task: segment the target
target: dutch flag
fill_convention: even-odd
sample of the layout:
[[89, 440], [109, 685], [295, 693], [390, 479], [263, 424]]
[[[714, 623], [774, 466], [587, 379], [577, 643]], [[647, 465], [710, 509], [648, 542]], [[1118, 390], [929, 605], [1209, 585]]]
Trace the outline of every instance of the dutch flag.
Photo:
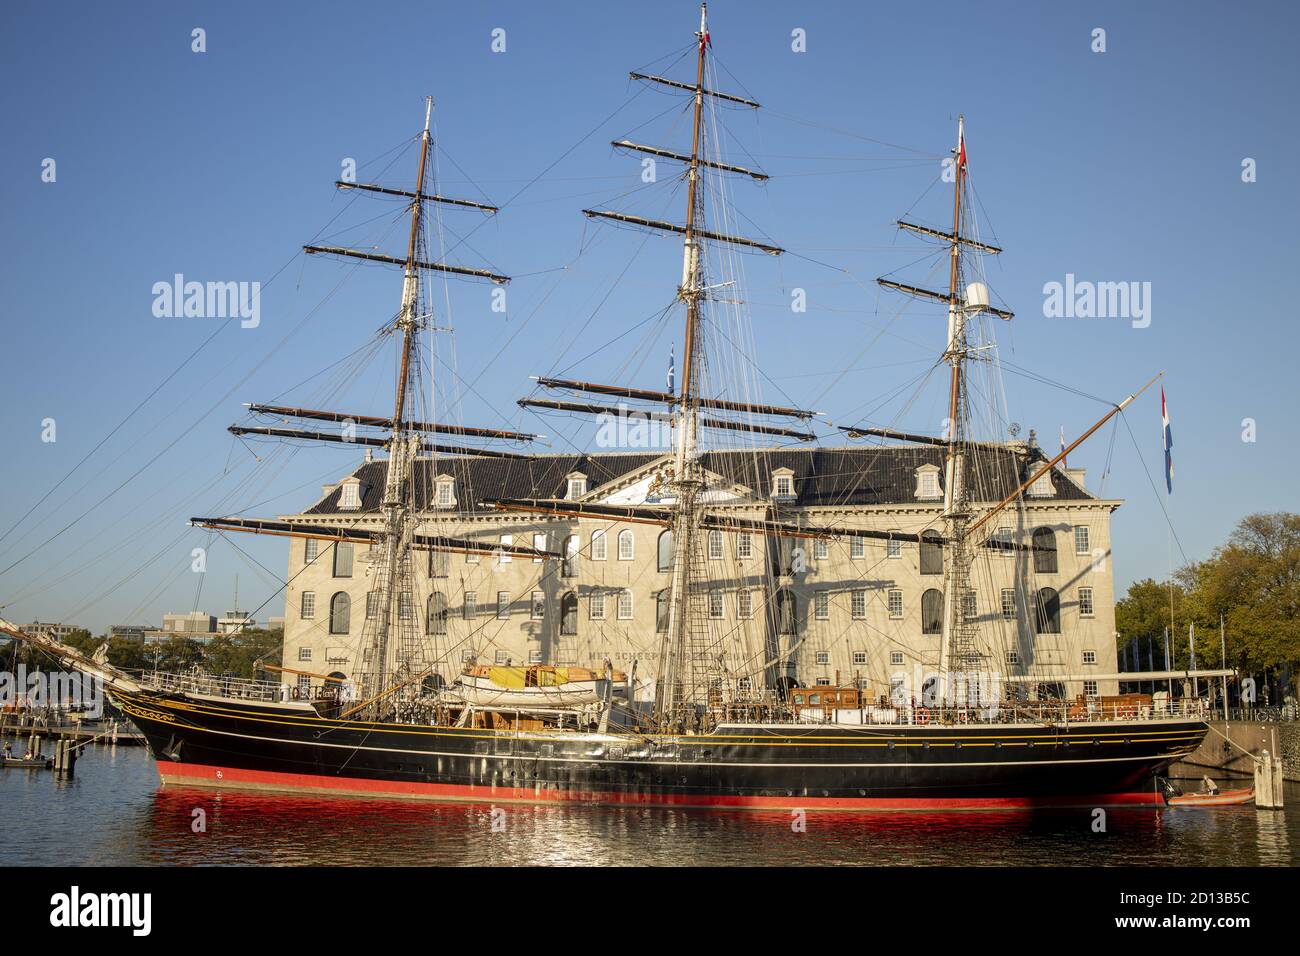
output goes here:
[[1168, 493], [1172, 494], [1172, 478], [1173, 474], [1172, 451], [1173, 441], [1164, 390], [1162, 385], [1161, 394], [1161, 408], [1163, 427], [1163, 439], [1166, 481]]

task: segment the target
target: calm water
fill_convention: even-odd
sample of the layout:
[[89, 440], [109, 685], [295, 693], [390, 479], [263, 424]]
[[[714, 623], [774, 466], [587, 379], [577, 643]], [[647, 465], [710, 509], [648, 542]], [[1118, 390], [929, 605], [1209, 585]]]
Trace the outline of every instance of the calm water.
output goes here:
[[[1196, 811], [1109, 810], [1106, 834], [1093, 834], [1088, 811], [942, 814], [808, 814], [806, 833], [792, 832], [788, 814], [595, 808], [505, 807], [496, 833], [490, 806], [325, 799], [160, 788], [152, 760], [142, 747], [86, 749], [72, 781], [59, 780], [49, 771], [0, 770], [0, 865], [295, 864], [557, 865], [688, 864], [719, 866], [806, 864], [863, 865], [975, 864], [1174, 865], [1296, 865], [1300, 860], [1300, 785], [1288, 784], [1286, 814], [1246, 806]], [[193, 833], [194, 809], [206, 811], [207, 832]]]

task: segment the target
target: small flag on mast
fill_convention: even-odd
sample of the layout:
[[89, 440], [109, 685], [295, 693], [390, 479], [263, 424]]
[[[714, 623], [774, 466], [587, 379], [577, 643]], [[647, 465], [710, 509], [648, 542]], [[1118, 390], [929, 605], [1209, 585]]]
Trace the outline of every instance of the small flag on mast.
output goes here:
[[1163, 442], [1165, 462], [1165, 474], [1168, 493], [1172, 494], [1172, 477], [1173, 473], [1172, 452], [1173, 441], [1164, 390], [1162, 385], [1161, 392], [1161, 409], [1163, 428]]
[[957, 163], [958, 169], [965, 169], [967, 162], [967, 158], [966, 149], [964, 141], [964, 129], [959, 134], [959, 145], [957, 159]]
[[675, 388], [675, 344], [670, 346], [670, 359], [666, 379], [667, 391], [674, 394]]
[[[1066, 442], [1063, 425], [1060, 425], [1060, 451], [1063, 455], [1066, 449]], [[1063, 456], [1061, 463], [1063, 467], [1068, 467], [1067, 459]]]

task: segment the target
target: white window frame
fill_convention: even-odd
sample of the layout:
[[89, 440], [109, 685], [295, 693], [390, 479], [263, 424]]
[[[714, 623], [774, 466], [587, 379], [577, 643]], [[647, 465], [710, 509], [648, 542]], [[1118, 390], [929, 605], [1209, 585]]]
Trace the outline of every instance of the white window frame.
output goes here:
[[753, 537], [751, 533], [745, 532], [737, 534], [736, 543], [736, 557], [740, 560], [746, 560], [751, 558], [753, 554]]
[[[889, 559], [901, 559], [902, 555], [902, 543], [900, 539], [891, 538], [887, 543], [886, 557]], [[890, 529], [888, 533], [892, 535], [902, 533], [897, 529]]]
[[463, 603], [462, 616], [464, 620], [474, 620], [477, 616], [477, 592], [472, 590], [466, 590], [463, 596]]
[[456, 504], [454, 479], [448, 478], [444, 478], [437, 481], [436, 486], [436, 506], [440, 508], [451, 508]]
[[498, 564], [507, 564], [512, 563], [512, 555], [503, 549], [513, 546], [513, 534], [501, 534], [499, 537], [499, 547], [503, 550], [499, 550], [496, 556]]
[[509, 591], [497, 591], [496, 608], [495, 615], [497, 620], [508, 620], [510, 616], [511, 606], [511, 597]]
[[620, 561], [633, 561], [635, 558], [635, 536], [631, 529], [624, 529], [619, 532], [617, 539], [617, 559]]
[[1079, 600], [1078, 598], [1080, 616], [1086, 618], [1091, 618], [1095, 616], [1095, 608], [1093, 591], [1093, 587], [1080, 587], [1078, 590]]
[[865, 558], [866, 554], [866, 550], [865, 539], [855, 536], [850, 539], [850, 559], [857, 560]]
[[[532, 545], [534, 550], [548, 550], [549, 536], [545, 531], [539, 533], [534, 533], [532, 537]], [[542, 563], [545, 559], [539, 556], [532, 559], [533, 563]]]
[[1006, 652], [1006, 662], [1008, 666], [1017, 666], [1021, 663], [1019, 651], [1015, 650], [1010, 650]]
[[315, 617], [315, 598], [316, 596], [314, 591], [304, 591], [301, 593], [300, 608], [300, 619], [307, 620], [313, 620]]
[[817, 620], [830, 620], [830, 597], [829, 592], [823, 589], [814, 592], [814, 618]]
[[606, 592], [599, 590], [594, 590], [590, 593], [589, 600], [589, 617], [593, 620], [606, 620]]
[[722, 589], [714, 588], [709, 591], [708, 598], [708, 615], [710, 619], [719, 620], [725, 618], [725, 598]]
[[815, 664], [818, 666], [829, 666], [830, 662], [830, 654], [826, 651], [818, 651], [815, 655]]
[[708, 559], [712, 561], [719, 561], [723, 560], [725, 552], [725, 544], [723, 533], [719, 530], [708, 530], [707, 551]]
[[304, 548], [304, 563], [307, 564], [313, 563], [319, 556], [319, 550], [320, 540], [315, 538], [306, 538]]
[[340, 510], [358, 510], [361, 506], [360, 485], [355, 480], [342, 483], [339, 504]]
[[853, 651], [852, 654], [851, 661], [853, 666], [866, 666], [868, 662], [868, 656], [866, 651]]
[[1098, 662], [1096, 649], [1083, 649], [1081, 652], [1081, 664], [1087, 666], [1095, 666]]
[[502, 666], [506, 665], [510, 658], [508, 651], [504, 649], [496, 649], [494, 656], [494, 661], [497, 666]]
[[1007, 620], [1015, 620], [1017, 616], [1017, 608], [1016, 593], [1014, 588], [1004, 588], [1000, 590], [1000, 611], [1002, 619]]
[[597, 529], [592, 531], [590, 541], [590, 559], [597, 561], [603, 561], [607, 560], [608, 541], [606, 531], [602, 529]]
[[[905, 614], [903, 598], [903, 593], [901, 589], [890, 589], [887, 593], [887, 603], [889, 614], [889, 618], [895, 620], [903, 619]], [[897, 610], [895, 607], [895, 598], [897, 598]]]
[[1075, 555], [1087, 556], [1091, 556], [1090, 541], [1090, 530], [1088, 526], [1084, 525], [1074, 526]]
[[532, 590], [530, 598], [530, 619], [537, 621], [545, 620], [546, 600], [545, 592], [541, 590]]
[[895, 667], [899, 666], [903, 666], [905, 659], [903, 651], [893, 650], [890, 655], [890, 665]]
[[753, 593], [751, 589], [747, 588], [742, 588], [737, 591], [737, 614], [738, 618], [743, 620], [752, 619], [753, 615]]
[[633, 596], [630, 589], [623, 589], [618, 593], [616, 608], [617, 620], [634, 620], [634, 615]]
[[851, 592], [850, 598], [851, 602], [851, 618], [854, 620], [865, 620], [867, 617], [867, 593], [865, 589], [856, 589]]
[[298, 649], [298, 655], [297, 660], [300, 662], [310, 662], [312, 659], [312, 648], [305, 646], [300, 646]]

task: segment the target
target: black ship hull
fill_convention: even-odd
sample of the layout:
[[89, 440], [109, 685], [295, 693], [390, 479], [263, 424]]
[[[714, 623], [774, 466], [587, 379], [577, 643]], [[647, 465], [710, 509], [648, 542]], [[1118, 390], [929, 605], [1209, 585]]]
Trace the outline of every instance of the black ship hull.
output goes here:
[[722, 724], [711, 733], [694, 735], [599, 734], [564, 730], [512, 731], [331, 720], [313, 710], [180, 694], [112, 692], [117, 702], [146, 735], [164, 784], [401, 798], [506, 803], [577, 803], [754, 809], [856, 810], [1009, 809], [1040, 806], [1164, 805], [1154, 778], [1172, 762], [1196, 749], [1208, 731], [1205, 722], [1191, 718], [1069, 723], [853, 726], [818, 724]]

